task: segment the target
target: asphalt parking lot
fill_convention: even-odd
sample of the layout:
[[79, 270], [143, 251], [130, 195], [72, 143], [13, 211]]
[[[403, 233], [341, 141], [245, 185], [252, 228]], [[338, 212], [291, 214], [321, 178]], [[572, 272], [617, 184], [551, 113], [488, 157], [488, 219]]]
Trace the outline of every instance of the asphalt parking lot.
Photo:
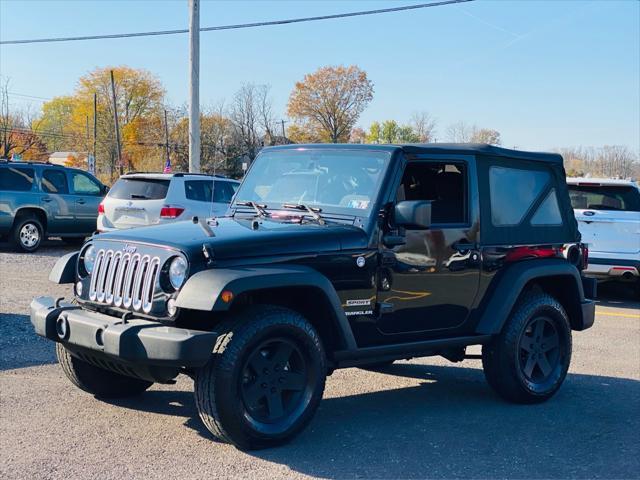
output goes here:
[[553, 399], [543, 405], [517, 406], [502, 402], [486, 385], [478, 359], [455, 365], [437, 357], [397, 363], [381, 374], [352, 368], [336, 372], [328, 380], [324, 399], [312, 424], [288, 446], [248, 453], [212, 441], [198, 418], [192, 397], [192, 382], [184, 376], [176, 385], [156, 385], [140, 397], [104, 403], [70, 385], [55, 362], [53, 344], [34, 336], [28, 317], [28, 303], [36, 295], [69, 296], [68, 287], [55, 286], [46, 279], [58, 256], [73, 249], [51, 240], [36, 255], [15, 254], [0, 244], [0, 478], [227, 478], [236, 477], [291, 478], [317, 477], [322, 478], [640, 478], [640, 304], [618, 285], [602, 289], [594, 329], [574, 334], [574, 352], [570, 372], [562, 389]]

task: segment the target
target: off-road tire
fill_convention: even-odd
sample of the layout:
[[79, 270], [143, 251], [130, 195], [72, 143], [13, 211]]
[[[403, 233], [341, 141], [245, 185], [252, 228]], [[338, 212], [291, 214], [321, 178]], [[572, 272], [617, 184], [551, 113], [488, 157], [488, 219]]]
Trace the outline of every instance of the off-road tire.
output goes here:
[[[553, 396], [561, 386], [566, 376], [570, 362], [572, 345], [571, 331], [567, 315], [561, 304], [553, 297], [541, 291], [530, 291], [523, 294], [503, 327], [501, 333], [493, 338], [491, 342], [482, 347], [482, 360], [485, 376], [490, 386], [501, 396], [511, 402], [527, 404], [543, 402]], [[544, 319], [545, 330], [556, 333], [558, 340], [558, 351], [552, 350], [555, 362], [548, 360], [549, 354], [543, 353], [547, 367], [552, 372], [546, 378], [541, 363], [534, 362], [533, 372], [537, 367], [542, 378], [539, 382], [527, 376], [526, 371], [531, 352], [523, 349], [526, 341], [526, 348], [531, 349], [539, 358], [546, 345], [538, 343], [534, 346], [535, 333], [527, 330], [540, 321], [535, 319]], [[552, 344], [551, 339], [547, 345]]]
[[[288, 442], [310, 422], [320, 402], [324, 390], [327, 368], [325, 355], [321, 340], [314, 327], [302, 316], [296, 312], [285, 308], [267, 305], [255, 305], [242, 311], [232, 320], [220, 326], [221, 333], [216, 342], [212, 356], [207, 364], [196, 371], [194, 393], [197, 409], [204, 424], [217, 440], [232, 444], [244, 450], [272, 447]], [[301, 355], [305, 366], [304, 385], [299, 398], [304, 398], [299, 403], [293, 402], [294, 411], [283, 419], [265, 423], [255, 419], [246, 401], [244, 391], [251, 379], [247, 380], [247, 371], [258, 350], [262, 356], [261, 345], [274, 341], [290, 342], [295, 346], [297, 354]], [[272, 355], [268, 351], [262, 359], [272, 361]], [[289, 362], [284, 369], [294, 373]], [[266, 394], [260, 401], [269, 401]]]
[[63, 344], [56, 343], [56, 354], [60, 365], [67, 378], [77, 387], [100, 398], [123, 398], [137, 395], [142, 393], [150, 387], [154, 383], [147, 381], [122, 375], [92, 365], [74, 356], [65, 348]]
[[[29, 253], [34, 252], [39, 248], [44, 238], [44, 229], [39, 219], [34, 214], [27, 214], [25, 215], [21, 215], [16, 218], [10, 235], [10, 243], [16, 251]], [[23, 229], [27, 229], [36, 232], [38, 239], [32, 244], [24, 238], [22, 237]]]

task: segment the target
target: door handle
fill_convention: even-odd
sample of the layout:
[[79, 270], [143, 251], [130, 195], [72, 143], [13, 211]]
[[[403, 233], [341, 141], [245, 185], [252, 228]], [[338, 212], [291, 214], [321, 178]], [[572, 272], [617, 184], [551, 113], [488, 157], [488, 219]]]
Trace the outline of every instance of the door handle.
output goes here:
[[47, 203], [52, 201], [52, 198], [50, 197], [44, 197], [43, 196], [42, 201], [47, 202]]
[[77, 199], [77, 203], [83, 205], [87, 202], [83, 199], [79, 199], [78, 201]]

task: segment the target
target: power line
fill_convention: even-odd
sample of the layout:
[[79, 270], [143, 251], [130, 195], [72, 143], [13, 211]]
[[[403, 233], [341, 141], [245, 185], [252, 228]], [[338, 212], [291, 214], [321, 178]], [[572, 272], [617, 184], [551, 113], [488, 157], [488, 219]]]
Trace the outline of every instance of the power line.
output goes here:
[[6, 93], [10, 96], [21, 97], [34, 99], [43, 100], [52, 100], [52, 98], [32, 95], [23, 94], [15, 92], [10, 91]]
[[[372, 10], [361, 11], [310, 17], [297, 18], [251, 23], [204, 27], [200, 28], [200, 32], [241, 29], [309, 22], [381, 14], [420, 9], [455, 4], [470, 2], [475, 0], [443, 0], [443, 1]], [[167, 35], [171, 35], [188, 33], [189, 29], [179, 29], [177, 30], [170, 30], [99, 35], [68, 37], [58, 37], [34, 39], [6, 40], [0, 40], [0, 45], [17, 44], [49, 43], [58, 42], [111, 39]]]

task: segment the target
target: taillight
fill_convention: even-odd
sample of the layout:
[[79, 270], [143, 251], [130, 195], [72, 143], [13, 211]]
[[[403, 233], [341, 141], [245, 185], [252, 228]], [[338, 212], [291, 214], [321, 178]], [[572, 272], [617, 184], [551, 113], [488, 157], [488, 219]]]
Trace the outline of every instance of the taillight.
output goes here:
[[588, 268], [589, 249], [587, 244], [582, 244], [582, 269], [585, 270]]
[[98, 214], [104, 214], [105, 210], [104, 209], [104, 204], [101, 202], [98, 207]]
[[174, 205], [163, 205], [160, 214], [160, 218], [167, 219], [175, 219], [183, 213], [185, 209], [182, 207]]

